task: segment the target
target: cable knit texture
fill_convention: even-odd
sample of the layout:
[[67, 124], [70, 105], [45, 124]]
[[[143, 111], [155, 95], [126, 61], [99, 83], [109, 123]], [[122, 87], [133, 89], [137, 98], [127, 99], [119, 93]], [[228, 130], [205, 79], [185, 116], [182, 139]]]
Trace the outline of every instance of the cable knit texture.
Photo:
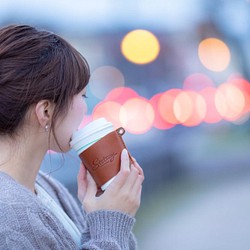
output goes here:
[[[67, 231], [62, 224], [40, 201], [30, 190], [19, 184], [9, 176], [0, 172], [0, 243], [0, 249], [23, 249], [27, 250], [32, 249], [51, 249], [56, 250], [69, 249], [79, 249]], [[37, 181], [63, 209], [82, 233], [82, 245], [80, 249], [103, 250], [114, 250], [127, 249], [132, 250], [136, 249], [136, 242], [132, 230], [135, 219], [126, 214], [116, 211], [98, 211], [87, 214], [81, 210], [74, 198], [70, 194], [65, 187], [52, 177], [47, 177], [44, 173], [39, 173]]]

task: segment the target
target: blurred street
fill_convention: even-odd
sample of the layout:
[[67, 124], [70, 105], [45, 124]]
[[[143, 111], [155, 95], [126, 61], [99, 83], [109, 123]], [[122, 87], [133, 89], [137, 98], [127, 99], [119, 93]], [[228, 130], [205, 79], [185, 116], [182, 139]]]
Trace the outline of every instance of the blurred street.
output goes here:
[[185, 183], [180, 181], [173, 184], [160, 193], [156, 193], [154, 198], [144, 204], [145, 210], [140, 214], [137, 222], [139, 226], [146, 230], [138, 230], [138, 237], [139, 245], [141, 250], [153, 250], [151, 249], [163, 250], [248, 250], [250, 243], [249, 233], [250, 231], [250, 218], [249, 214], [250, 208], [250, 173], [248, 172], [239, 176], [229, 176], [223, 180], [221, 179], [199, 183], [191, 180]]

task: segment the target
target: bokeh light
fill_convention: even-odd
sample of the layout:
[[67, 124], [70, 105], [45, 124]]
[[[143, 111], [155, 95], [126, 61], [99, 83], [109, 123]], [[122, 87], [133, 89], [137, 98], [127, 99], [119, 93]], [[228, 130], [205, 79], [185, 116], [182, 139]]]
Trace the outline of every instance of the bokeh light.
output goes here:
[[113, 124], [115, 129], [125, 125], [127, 124], [121, 124], [120, 117], [121, 114], [123, 117], [126, 116], [125, 110], [124, 109], [121, 104], [118, 103], [113, 101], [102, 101], [104, 102], [100, 102], [94, 109], [92, 114], [93, 120], [103, 117], [104, 117]]
[[93, 120], [92, 116], [90, 115], [85, 115], [83, 118], [82, 122], [81, 123], [78, 128], [79, 129], [83, 128], [84, 126], [85, 128], [85, 124], [86, 125]]
[[154, 34], [146, 30], [134, 30], [130, 32], [123, 38], [121, 45], [121, 51], [125, 58], [131, 62], [135, 63], [136, 64], [146, 64], [151, 62], [156, 59], [159, 53], [160, 49], [160, 45], [158, 40]]
[[137, 98], [132, 98], [126, 101], [123, 106], [126, 112], [122, 114], [120, 114], [121, 121], [125, 129], [129, 132], [135, 134], [141, 134], [145, 133], [151, 129], [153, 125], [154, 119], [154, 111], [152, 106], [147, 99], [146, 99], [142, 97], [135, 97]]
[[93, 71], [91, 75], [90, 82], [89, 86], [90, 90], [97, 98], [102, 99], [114, 88], [123, 87], [125, 82], [124, 77], [121, 71], [116, 68], [112, 66], [102, 66]]
[[153, 108], [155, 112], [155, 116], [154, 120], [153, 125], [155, 128], [164, 130], [165, 129], [169, 129], [175, 126], [174, 124], [169, 123], [163, 119], [159, 111], [159, 101], [161, 97], [162, 93], [157, 93], [159, 94], [154, 95], [149, 101]]
[[219, 72], [220, 72], [226, 69], [229, 65], [231, 56], [230, 51], [227, 45], [222, 41], [216, 38], [207, 38], [200, 43], [198, 48], [198, 52], [199, 58], [203, 65], [208, 69], [212, 71]]
[[246, 113], [250, 112], [250, 86], [249, 82], [245, 79], [241, 77], [234, 77], [229, 80], [229, 82], [239, 88], [244, 96], [245, 101], [245, 105], [243, 111], [241, 112]]
[[162, 94], [159, 99], [158, 103], [158, 107], [159, 113], [163, 119], [167, 122], [171, 124], [178, 124], [179, 122], [174, 113], [173, 107], [175, 99], [178, 94], [182, 92], [182, 90], [178, 89], [170, 89]]
[[173, 105], [173, 111], [175, 116], [179, 123], [183, 123], [190, 117], [192, 112], [193, 112], [193, 105], [192, 101], [190, 97], [187, 92], [182, 91], [175, 97]]
[[204, 89], [199, 92], [204, 99], [206, 103], [206, 111], [205, 115], [203, 119], [203, 122], [214, 124], [212, 123], [216, 123], [222, 120], [222, 117], [217, 110], [216, 106], [215, 105], [215, 96], [217, 89], [213, 87], [209, 87]]
[[196, 126], [201, 123], [204, 117], [205, 117], [206, 109], [206, 105], [205, 101], [203, 97], [197, 93], [193, 91], [182, 91], [175, 98], [173, 107], [174, 113], [177, 119], [182, 125], [189, 126]]
[[121, 88], [116, 88], [110, 91], [105, 98], [106, 101], [114, 101], [119, 103], [122, 104], [126, 101], [131, 98], [138, 97], [138, 95], [135, 90], [131, 89], [133, 88], [123, 87], [119, 87]]
[[205, 88], [209, 87], [213, 87], [214, 85], [213, 81], [207, 75], [200, 73], [194, 73], [186, 77], [183, 83], [183, 89], [188, 90], [193, 90], [198, 91]]
[[234, 85], [228, 83], [224, 83], [218, 87], [215, 96], [215, 104], [218, 111], [225, 120], [232, 121], [237, 120], [243, 113], [243, 112], [245, 105], [245, 100], [244, 95], [240, 89]]

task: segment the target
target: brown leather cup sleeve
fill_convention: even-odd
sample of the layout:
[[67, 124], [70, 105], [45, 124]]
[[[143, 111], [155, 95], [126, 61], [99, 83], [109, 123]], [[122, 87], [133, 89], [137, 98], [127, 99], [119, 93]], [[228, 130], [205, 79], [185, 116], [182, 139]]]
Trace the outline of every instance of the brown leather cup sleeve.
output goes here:
[[[118, 173], [120, 169], [121, 159], [121, 154], [122, 150], [126, 147], [121, 134], [119, 134], [119, 130], [115, 130], [102, 138], [83, 152], [79, 156], [83, 163], [90, 173], [98, 186], [99, 188]], [[130, 162], [132, 163], [133, 161], [130, 155]]]

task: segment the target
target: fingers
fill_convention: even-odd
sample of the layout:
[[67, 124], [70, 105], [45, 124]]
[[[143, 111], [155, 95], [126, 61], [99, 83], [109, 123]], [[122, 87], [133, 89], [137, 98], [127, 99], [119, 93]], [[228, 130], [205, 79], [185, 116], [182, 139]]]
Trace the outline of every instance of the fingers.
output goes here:
[[128, 152], [126, 149], [123, 149], [122, 153], [121, 154], [121, 165], [120, 170], [113, 182], [113, 184], [111, 183], [112, 186], [116, 186], [115, 190], [116, 188], [120, 189], [124, 186], [127, 186], [124, 188], [127, 188], [132, 189], [138, 177], [140, 174], [139, 183], [142, 183], [144, 179], [144, 174], [142, 169], [133, 157], [133, 163], [130, 167], [130, 160]]
[[78, 198], [81, 202], [83, 200], [86, 190], [86, 184], [87, 186], [86, 179], [86, 171], [87, 173], [86, 169], [83, 164], [80, 164], [80, 168], [77, 176], [78, 190]]
[[87, 172], [87, 189], [85, 197], [86, 199], [95, 197], [95, 196], [97, 192], [97, 186], [95, 182], [89, 172]]
[[130, 166], [130, 159], [126, 149], [121, 152], [121, 164], [119, 172], [114, 180], [101, 195], [97, 195], [98, 191], [96, 184], [91, 176], [87, 170], [87, 188], [86, 194], [83, 201], [83, 205], [87, 213], [101, 209], [123, 211], [121, 212], [127, 213], [134, 217], [140, 205], [141, 200], [142, 184], [144, 177], [143, 172], [139, 164], [135, 162]]
[[83, 180], [86, 179], [86, 169], [82, 163], [80, 165], [79, 171], [77, 177], [78, 186], [81, 185], [82, 185]]
[[132, 157], [133, 161], [133, 162], [132, 166], [133, 164], [135, 168], [136, 167], [138, 170], [140, 175], [143, 176], [143, 180], [145, 178], [144, 175], [144, 173], [142, 169], [138, 163], [135, 158]]
[[143, 176], [139, 175], [138, 176], [134, 184], [132, 189], [131, 190], [131, 195], [134, 195], [139, 198], [141, 195], [142, 188], [142, 184], [144, 179]]
[[131, 191], [134, 187], [134, 183], [135, 184], [139, 174], [139, 172], [132, 164], [131, 168], [130, 173], [127, 178], [126, 181], [125, 185], [124, 185], [126, 189], [128, 187]]
[[126, 149], [123, 149], [122, 153], [121, 154], [121, 165], [120, 170], [113, 182], [111, 184], [112, 186], [116, 185], [116, 190], [117, 188], [119, 189], [123, 186], [126, 181], [127, 178], [130, 172], [130, 162], [128, 153]]

